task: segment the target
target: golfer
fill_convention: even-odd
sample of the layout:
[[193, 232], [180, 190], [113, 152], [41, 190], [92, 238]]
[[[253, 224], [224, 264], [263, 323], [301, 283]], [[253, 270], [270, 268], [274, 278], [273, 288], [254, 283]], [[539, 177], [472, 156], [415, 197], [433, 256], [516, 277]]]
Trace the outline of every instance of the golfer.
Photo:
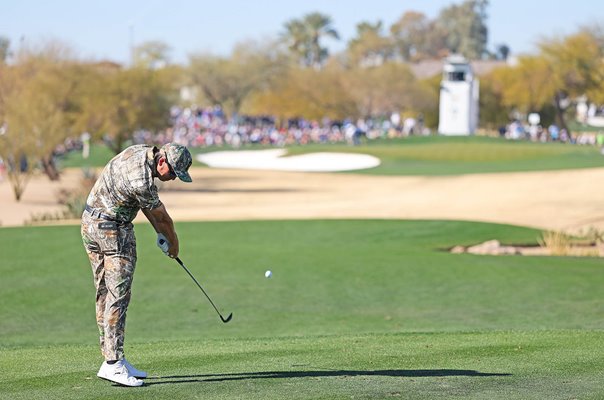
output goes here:
[[172, 220], [159, 198], [154, 178], [164, 181], [173, 180], [177, 177], [184, 182], [192, 182], [188, 170], [192, 161], [191, 155], [186, 147], [169, 142], [161, 148], [145, 145], [136, 145], [129, 147], [109, 161], [89, 194], [82, 218], [81, 232], [85, 248], [91, 263], [96, 291], [96, 318], [100, 336], [100, 348], [105, 359], [96, 376], [127, 386], [141, 386], [148, 373], [136, 369], [126, 359], [124, 353], [124, 341], [126, 314], [131, 295], [131, 286], [137, 258], [135, 237], [132, 223], [140, 208], [158, 233], [158, 246], [160, 237], [168, 240], [169, 245], [165, 253], [172, 258], [179, 256], [179, 244]]

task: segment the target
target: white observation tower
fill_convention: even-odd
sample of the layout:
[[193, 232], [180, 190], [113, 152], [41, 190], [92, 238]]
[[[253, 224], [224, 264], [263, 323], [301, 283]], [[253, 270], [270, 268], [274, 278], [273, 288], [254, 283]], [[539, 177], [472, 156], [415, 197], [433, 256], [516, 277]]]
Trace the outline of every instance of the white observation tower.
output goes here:
[[467, 60], [459, 55], [452, 55], [446, 59], [443, 68], [443, 77], [440, 88], [439, 121], [438, 132], [443, 135], [467, 135], [474, 134], [476, 130], [478, 122], [478, 114], [479, 84], [478, 80], [474, 78], [471, 66]]

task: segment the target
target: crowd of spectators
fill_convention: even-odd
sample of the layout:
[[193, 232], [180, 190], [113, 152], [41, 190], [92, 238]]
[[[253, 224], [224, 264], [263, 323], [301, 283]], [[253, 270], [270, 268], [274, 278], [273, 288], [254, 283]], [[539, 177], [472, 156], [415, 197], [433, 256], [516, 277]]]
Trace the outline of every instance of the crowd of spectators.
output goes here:
[[396, 114], [383, 118], [334, 121], [326, 119], [319, 122], [302, 119], [292, 119], [278, 124], [273, 117], [256, 117], [238, 116], [228, 119], [219, 107], [203, 108], [182, 108], [175, 106], [171, 109], [171, 127], [157, 135], [147, 131], [139, 131], [134, 136], [135, 143], [163, 143], [171, 141], [192, 147], [226, 146], [236, 148], [250, 144], [281, 146], [297, 144], [302, 145], [313, 143], [347, 143], [353, 145], [360, 144], [363, 138], [373, 139], [383, 137], [399, 137], [419, 133], [430, 134], [423, 126], [421, 119], [407, 118], [403, 120]]
[[[385, 117], [353, 120], [347, 119], [340, 121], [325, 119], [321, 121], [311, 121], [303, 119], [292, 119], [279, 123], [272, 117], [259, 117], [237, 116], [228, 119], [220, 107], [196, 108], [182, 108], [174, 105], [170, 110], [171, 126], [163, 132], [156, 134], [146, 131], [138, 131], [134, 137], [134, 143], [164, 143], [172, 141], [191, 147], [227, 147], [238, 148], [245, 145], [256, 144], [277, 146], [300, 145], [315, 143], [347, 143], [351, 145], [359, 145], [363, 139], [392, 138], [413, 135], [428, 135], [432, 132], [425, 127], [421, 115], [416, 118], [407, 116], [403, 118], [397, 112]], [[535, 142], [559, 142], [586, 145], [597, 145], [604, 148], [604, 133], [584, 132], [570, 133], [554, 124], [545, 127], [538, 124], [523, 123], [515, 120], [499, 129], [500, 136], [515, 140], [529, 140]]]
[[[171, 126], [162, 132], [154, 133], [144, 130], [136, 131], [133, 137], [133, 143], [150, 143], [163, 144], [169, 142], [174, 142], [191, 147], [227, 147], [236, 148], [253, 144], [280, 146], [319, 143], [347, 143], [351, 145], [359, 145], [364, 139], [393, 138], [414, 135], [430, 135], [431, 131], [425, 127], [421, 115], [416, 118], [407, 116], [403, 118], [397, 112], [381, 118], [336, 121], [325, 119], [319, 122], [302, 119], [292, 119], [279, 123], [272, 117], [259, 117], [237, 116], [228, 119], [220, 107], [184, 108], [173, 106], [170, 111]], [[523, 123], [517, 119], [508, 124], [499, 128], [499, 136], [514, 140], [529, 140], [535, 142], [559, 142], [583, 145], [598, 145], [604, 151], [604, 131], [570, 133], [554, 124], [545, 127], [538, 124]], [[86, 133], [80, 138], [67, 140], [55, 149], [55, 155], [59, 156], [73, 150], [88, 149], [90, 136]], [[6, 161], [0, 160], [0, 182], [7, 169]]]
[[545, 127], [539, 124], [524, 124], [517, 120], [513, 120], [510, 124], [499, 128], [499, 136], [514, 140], [528, 140], [534, 142], [556, 142], [585, 145], [597, 145], [600, 147], [604, 147], [604, 131], [596, 132], [573, 132], [569, 133], [566, 129], [558, 127], [555, 123]]

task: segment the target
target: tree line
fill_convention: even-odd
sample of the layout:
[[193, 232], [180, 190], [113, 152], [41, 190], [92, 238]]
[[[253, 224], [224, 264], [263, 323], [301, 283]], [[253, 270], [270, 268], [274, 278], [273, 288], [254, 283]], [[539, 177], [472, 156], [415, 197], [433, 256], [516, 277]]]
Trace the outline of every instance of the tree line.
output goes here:
[[[323, 43], [340, 38], [329, 16], [313, 13], [285, 22], [280, 36], [272, 41], [248, 41], [235, 46], [228, 56], [201, 53], [191, 55], [186, 66], [169, 63], [169, 46], [159, 41], [143, 43], [135, 48], [131, 65], [124, 66], [108, 61], [103, 62], [80, 60], [65, 43], [49, 42], [12, 51], [7, 39], [0, 40], [0, 88], [0, 156], [8, 166], [8, 173], [17, 201], [21, 196], [33, 167], [39, 164], [51, 179], [59, 179], [53, 163], [53, 150], [69, 137], [77, 137], [83, 132], [91, 133], [94, 141], [103, 138], [117, 154], [138, 130], [163, 131], [170, 125], [169, 106], [176, 104], [219, 105], [230, 118], [240, 115], [271, 116], [283, 124], [293, 118], [341, 120], [347, 118], [386, 118], [393, 112], [415, 116], [422, 114], [426, 125], [435, 128], [438, 124], [438, 102], [441, 74], [421, 80], [412, 73], [410, 63], [461, 53], [471, 60], [508, 57], [509, 47], [502, 45], [493, 52], [487, 52], [486, 1], [469, 0], [446, 8], [432, 21], [419, 12], [407, 11], [385, 34], [382, 22], [362, 22], [343, 53], [330, 55]], [[568, 37], [545, 39], [540, 43], [538, 53], [522, 57], [513, 65], [504, 65], [481, 77], [480, 114], [482, 128], [494, 128], [509, 121], [511, 115], [540, 112], [544, 121], [557, 119], [563, 127], [574, 98], [584, 95], [596, 103], [604, 104], [604, 32], [599, 26], [581, 28]], [[180, 95], [184, 87], [193, 95], [185, 99]]]

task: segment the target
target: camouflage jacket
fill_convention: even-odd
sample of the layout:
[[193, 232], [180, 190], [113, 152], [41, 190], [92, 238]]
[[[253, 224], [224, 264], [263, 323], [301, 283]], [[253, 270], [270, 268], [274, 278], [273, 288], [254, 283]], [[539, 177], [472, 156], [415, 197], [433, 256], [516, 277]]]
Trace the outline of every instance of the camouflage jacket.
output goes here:
[[87, 200], [87, 204], [94, 209], [106, 214], [119, 221], [130, 222], [134, 219], [140, 209], [154, 209], [162, 204], [158, 196], [158, 190], [154, 183], [152, 171], [155, 167], [153, 155], [157, 148], [146, 145], [135, 145], [127, 148], [111, 160], [105, 167], [90, 193]]

